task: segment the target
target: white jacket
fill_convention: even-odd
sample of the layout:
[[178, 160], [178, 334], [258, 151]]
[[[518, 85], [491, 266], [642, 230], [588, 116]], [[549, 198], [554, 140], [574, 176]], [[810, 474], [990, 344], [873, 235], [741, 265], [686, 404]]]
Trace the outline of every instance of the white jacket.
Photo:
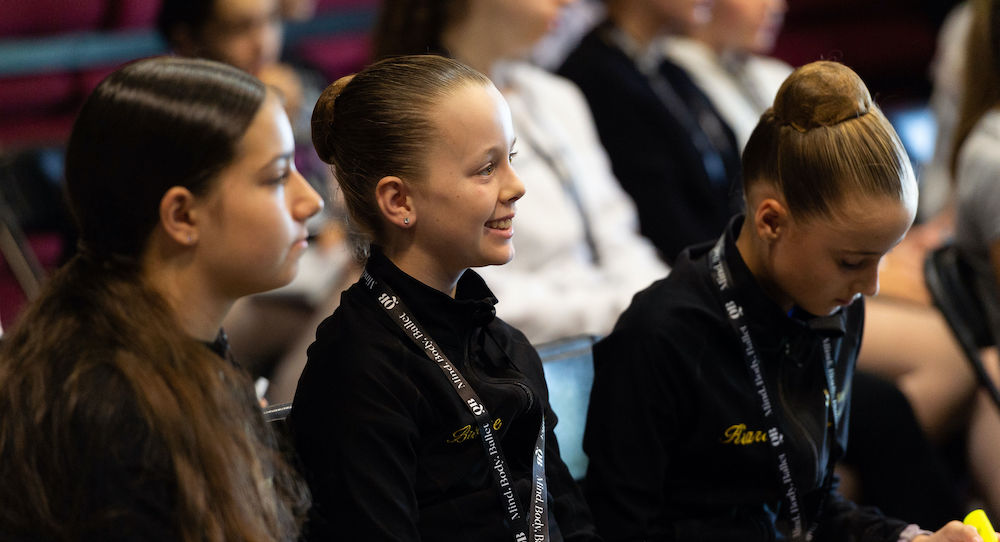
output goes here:
[[[499, 299], [498, 316], [523, 331], [534, 344], [577, 334], [607, 334], [634, 294], [668, 273], [670, 269], [659, 259], [652, 244], [638, 233], [638, 220], [634, 204], [618, 184], [597, 134], [584, 97], [571, 82], [522, 61], [499, 66], [494, 79], [509, 103], [518, 140], [513, 166], [526, 187], [526, 194], [517, 202], [514, 223], [515, 260], [506, 265], [477, 269]], [[589, 226], [594, 243], [593, 251], [586, 240], [585, 225]], [[544, 155], [552, 156], [559, 165], [548, 162]], [[579, 206], [574, 202], [573, 191], [579, 195]]]

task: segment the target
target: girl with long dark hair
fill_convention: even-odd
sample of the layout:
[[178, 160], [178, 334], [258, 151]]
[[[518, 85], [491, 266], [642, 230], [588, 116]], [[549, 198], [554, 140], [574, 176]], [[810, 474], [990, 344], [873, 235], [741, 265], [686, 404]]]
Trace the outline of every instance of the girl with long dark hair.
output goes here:
[[137, 62], [115, 71], [95, 89], [78, 116], [68, 145], [66, 162], [67, 194], [80, 234], [78, 254], [50, 279], [44, 292], [24, 313], [4, 340], [0, 361], [0, 539], [35, 540], [294, 541], [305, 503], [304, 490], [278, 452], [246, 374], [231, 360], [220, 322], [237, 297], [285, 285], [296, 274], [298, 257], [306, 246], [305, 220], [322, 208], [321, 200], [294, 168], [291, 129], [279, 98], [253, 76], [212, 61], [160, 58]]

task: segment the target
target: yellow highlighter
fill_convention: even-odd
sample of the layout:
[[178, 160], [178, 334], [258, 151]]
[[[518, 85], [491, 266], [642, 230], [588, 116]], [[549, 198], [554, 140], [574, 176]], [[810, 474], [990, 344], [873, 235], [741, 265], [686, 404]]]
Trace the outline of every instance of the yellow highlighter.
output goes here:
[[992, 542], [997, 540], [997, 535], [992, 526], [990, 521], [985, 513], [982, 509], [976, 509], [969, 513], [964, 519], [964, 524], [974, 526], [984, 542]]

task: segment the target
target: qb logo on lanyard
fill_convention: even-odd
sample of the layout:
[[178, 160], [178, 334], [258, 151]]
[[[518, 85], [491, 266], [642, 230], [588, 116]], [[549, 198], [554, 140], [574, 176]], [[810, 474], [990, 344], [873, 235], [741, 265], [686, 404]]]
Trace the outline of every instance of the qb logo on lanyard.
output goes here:
[[379, 296], [378, 301], [387, 309], [391, 309], [395, 307], [398, 302], [397, 296], [390, 296], [385, 293], [383, 293]]
[[481, 416], [485, 411], [484, 407], [478, 403], [475, 399], [471, 397], [467, 399], [468, 406], [475, 416]]

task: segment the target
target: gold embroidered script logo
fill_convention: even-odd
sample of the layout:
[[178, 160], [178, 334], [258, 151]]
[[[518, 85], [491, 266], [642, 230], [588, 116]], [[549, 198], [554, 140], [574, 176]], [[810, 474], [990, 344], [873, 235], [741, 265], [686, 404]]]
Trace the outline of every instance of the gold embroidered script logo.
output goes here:
[[[453, 438], [446, 440], [446, 443], [457, 444], [465, 442], [478, 436], [480, 432], [479, 428], [471, 425], [467, 425], [451, 433]], [[499, 430], [502, 425], [502, 420], [498, 417], [492, 425], [493, 430]]]
[[758, 431], [748, 430], [746, 424], [735, 424], [726, 429], [723, 436], [720, 440], [724, 444], [742, 445], [743, 446], [759, 443], [767, 442], [768, 438], [766, 432], [762, 431]]

